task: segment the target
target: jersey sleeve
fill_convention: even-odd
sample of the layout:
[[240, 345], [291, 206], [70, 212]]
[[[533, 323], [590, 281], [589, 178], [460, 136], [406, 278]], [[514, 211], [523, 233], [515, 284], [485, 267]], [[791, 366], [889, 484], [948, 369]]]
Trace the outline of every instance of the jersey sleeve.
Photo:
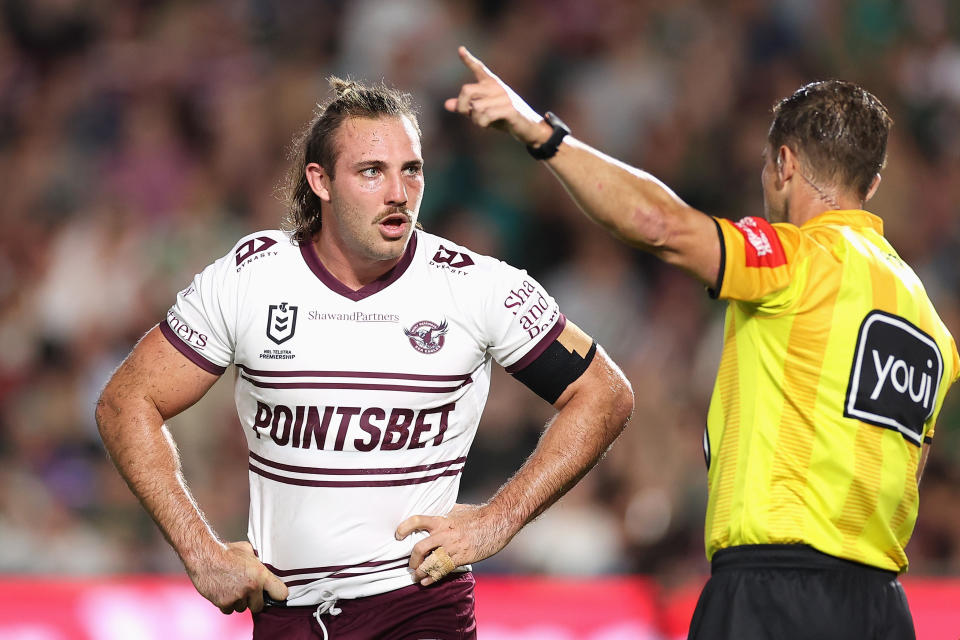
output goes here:
[[540, 355], [563, 330], [566, 320], [555, 301], [538, 282], [523, 270], [517, 269], [500, 261], [494, 270], [483, 309], [484, 330], [489, 352], [496, 361], [512, 373], [521, 370]]
[[721, 244], [721, 266], [717, 284], [710, 292], [714, 297], [743, 302], [780, 305], [787, 304], [799, 293], [798, 282], [794, 277], [804, 254], [804, 236], [796, 226], [788, 224], [772, 224], [760, 217], [746, 217], [736, 222], [726, 219], [714, 218]]
[[165, 321], [159, 324], [161, 331], [170, 343], [195, 364], [212, 374], [221, 375], [233, 360], [235, 343], [236, 283], [229, 262], [233, 255], [229, 254], [207, 267], [195, 276], [192, 283], [178, 294], [175, 302], [168, 312]]

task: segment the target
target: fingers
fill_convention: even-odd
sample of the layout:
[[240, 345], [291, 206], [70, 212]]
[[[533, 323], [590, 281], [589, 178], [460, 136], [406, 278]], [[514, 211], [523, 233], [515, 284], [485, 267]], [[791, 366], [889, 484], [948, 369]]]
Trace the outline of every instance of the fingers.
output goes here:
[[395, 537], [398, 541], [402, 540], [415, 531], [425, 531], [430, 532], [437, 526], [442, 518], [435, 516], [414, 515], [400, 523], [395, 532]]
[[512, 106], [506, 96], [491, 96], [493, 97], [480, 98], [474, 99], [471, 103], [471, 110], [470, 117], [479, 127], [486, 127], [504, 120], [512, 112]]
[[252, 613], [259, 613], [264, 607], [264, 602], [263, 589], [255, 589], [249, 595], [247, 603]]
[[239, 599], [229, 604], [223, 605], [218, 607], [221, 612], [226, 615], [229, 615], [235, 612], [239, 613], [244, 611], [247, 607], [245, 599]]
[[411, 558], [409, 566], [414, 569], [418, 569], [424, 561], [428, 554], [438, 547], [442, 545], [442, 541], [433, 536], [428, 536], [414, 545], [411, 554]]
[[485, 65], [477, 58], [467, 50], [465, 46], [460, 46], [458, 49], [458, 53], [461, 59], [467, 68], [474, 73], [475, 76], [478, 81], [492, 76], [493, 75]]
[[273, 599], [279, 601], [286, 600], [289, 594], [289, 590], [282, 580], [272, 573], [268, 573], [267, 578], [264, 583], [264, 588], [269, 596]]
[[457, 565], [442, 545], [435, 548], [416, 569], [416, 577], [421, 578], [420, 585], [427, 586], [440, 580], [454, 570]]

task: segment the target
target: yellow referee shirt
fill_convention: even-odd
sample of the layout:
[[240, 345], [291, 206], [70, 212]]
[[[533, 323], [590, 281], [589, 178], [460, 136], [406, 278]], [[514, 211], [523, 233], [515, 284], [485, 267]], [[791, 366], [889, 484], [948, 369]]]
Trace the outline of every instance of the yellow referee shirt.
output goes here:
[[922, 443], [929, 442], [945, 395], [960, 371], [956, 344], [938, 316], [917, 277], [882, 236], [882, 220], [864, 210], [827, 211], [800, 227], [749, 217], [736, 222], [717, 218], [723, 259], [715, 296], [729, 300], [722, 357], [709, 411], [705, 447], [707, 453], [709, 494], [705, 531], [707, 558], [720, 548], [746, 544], [805, 543], [831, 555], [890, 570], [903, 572], [908, 564], [904, 549], [914, 527], [918, 511], [917, 472]]

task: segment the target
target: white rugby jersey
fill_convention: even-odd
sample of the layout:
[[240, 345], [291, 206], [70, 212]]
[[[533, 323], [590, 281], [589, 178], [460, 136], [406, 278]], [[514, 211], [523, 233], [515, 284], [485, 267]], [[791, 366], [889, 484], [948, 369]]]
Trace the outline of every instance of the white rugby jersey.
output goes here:
[[248, 535], [261, 560], [289, 586], [291, 605], [317, 604], [327, 590], [339, 598], [354, 598], [391, 591], [414, 583], [408, 564], [413, 545], [428, 534], [418, 532], [399, 542], [393, 537], [397, 525], [412, 514], [443, 515], [456, 503], [460, 476], [487, 397], [492, 359], [514, 373], [535, 359], [562, 330], [566, 322], [553, 299], [525, 272], [422, 231], [414, 231], [399, 264], [378, 280], [355, 292], [339, 282], [323, 267], [311, 243], [297, 247], [283, 231], [261, 231], [243, 238], [232, 251], [202, 271], [179, 296], [160, 329], [170, 342], [201, 368], [220, 375], [230, 363], [236, 365], [235, 401], [249, 446], [250, 513]]

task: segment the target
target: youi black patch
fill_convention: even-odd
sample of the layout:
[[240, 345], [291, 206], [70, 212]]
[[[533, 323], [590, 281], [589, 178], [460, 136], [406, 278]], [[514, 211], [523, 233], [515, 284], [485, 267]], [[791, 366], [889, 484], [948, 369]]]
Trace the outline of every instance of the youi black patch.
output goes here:
[[922, 443], [924, 422], [933, 414], [943, 370], [943, 359], [937, 344], [930, 336], [908, 321], [898, 316], [875, 310], [866, 316], [860, 327], [852, 365], [844, 409], [844, 416], [900, 432], [904, 437], [918, 446]]

